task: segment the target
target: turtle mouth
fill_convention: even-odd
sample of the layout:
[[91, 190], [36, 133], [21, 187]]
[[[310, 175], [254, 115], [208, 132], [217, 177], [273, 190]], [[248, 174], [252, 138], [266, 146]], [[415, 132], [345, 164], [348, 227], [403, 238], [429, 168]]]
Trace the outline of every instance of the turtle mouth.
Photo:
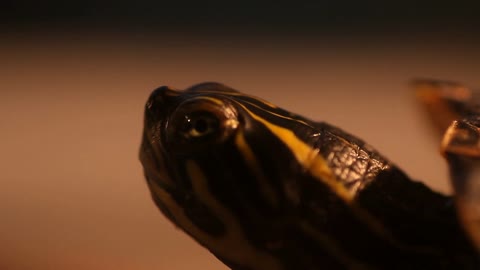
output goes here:
[[139, 154], [139, 159], [143, 167], [144, 175], [148, 182], [155, 182], [160, 187], [167, 190], [176, 189], [179, 187], [172, 177], [173, 169], [170, 162], [168, 162], [168, 156], [166, 150], [165, 150], [161, 141], [162, 133], [159, 127], [155, 127], [156, 124], [148, 126], [146, 122]]

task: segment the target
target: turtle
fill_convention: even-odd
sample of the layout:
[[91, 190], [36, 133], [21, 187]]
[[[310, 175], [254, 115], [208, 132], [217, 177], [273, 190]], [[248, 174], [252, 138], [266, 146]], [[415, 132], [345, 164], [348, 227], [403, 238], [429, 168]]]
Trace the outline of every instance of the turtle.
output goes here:
[[152, 92], [145, 105], [144, 126], [139, 155], [147, 185], [154, 203], [167, 219], [209, 251], [228, 267], [235, 270], [354, 269], [480, 269], [480, 239], [479, 234], [480, 180], [475, 179], [475, 160], [480, 154], [478, 147], [480, 118], [469, 89], [457, 83], [418, 78], [412, 84], [432, 121], [444, 135], [441, 145], [442, 152], [449, 164], [454, 195], [449, 196], [436, 192], [420, 181], [411, 178], [401, 169], [365, 141], [332, 124], [316, 121], [284, 109], [263, 99], [243, 93], [221, 83], [211, 82], [200, 83], [183, 90], [163, 85]]

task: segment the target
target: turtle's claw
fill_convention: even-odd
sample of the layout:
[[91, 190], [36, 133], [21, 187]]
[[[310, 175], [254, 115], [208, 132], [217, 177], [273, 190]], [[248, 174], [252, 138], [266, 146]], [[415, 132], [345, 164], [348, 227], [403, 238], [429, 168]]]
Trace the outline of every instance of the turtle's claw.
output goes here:
[[444, 155], [448, 155], [448, 154], [476, 159], [480, 158], [480, 128], [479, 130], [480, 119], [476, 118], [471, 120], [469, 119], [457, 120], [453, 121], [451, 125], [447, 129], [444, 134], [443, 139], [441, 145], [441, 150]]

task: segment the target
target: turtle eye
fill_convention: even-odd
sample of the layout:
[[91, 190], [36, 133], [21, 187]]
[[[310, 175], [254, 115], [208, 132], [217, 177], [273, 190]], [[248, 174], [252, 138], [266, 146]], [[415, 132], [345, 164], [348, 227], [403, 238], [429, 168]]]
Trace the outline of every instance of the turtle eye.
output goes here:
[[205, 98], [197, 98], [180, 104], [172, 114], [167, 124], [167, 143], [172, 146], [185, 147], [189, 148], [194, 146], [209, 145], [212, 143], [219, 143], [231, 135], [238, 125], [238, 121], [235, 110], [227, 104], [222, 102], [215, 103]]
[[187, 139], [191, 139], [205, 137], [214, 134], [218, 132], [220, 128], [220, 120], [213, 114], [209, 112], [204, 111], [202, 112], [197, 112], [184, 115], [184, 120], [180, 129], [181, 134]]

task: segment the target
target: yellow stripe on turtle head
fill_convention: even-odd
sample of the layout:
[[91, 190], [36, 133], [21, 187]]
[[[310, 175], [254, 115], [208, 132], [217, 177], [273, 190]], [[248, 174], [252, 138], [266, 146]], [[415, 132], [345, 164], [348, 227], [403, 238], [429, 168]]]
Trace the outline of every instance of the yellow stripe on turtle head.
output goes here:
[[268, 184], [267, 178], [258, 161], [253, 151], [245, 139], [245, 134], [241, 130], [236, 134], [235, 143], [238, 149], [242, 155], [246, 163], [250, 170], [256, 177], [260, 191], [265, 197], [270, 204], [270, 205], [274, 207], [278, 206], [279, 200], [275, 192], [272, 187]]
[[288, 147], [295, 157], [298, 162], [303, 168], [306, 171], [325, 184], [341, 198], [346, 201], [349, 202], [353, 200], [353, 196], [335, 177], [329, 167], [326, 160], [319, 154], [319, 150], [310, 146], [296, 136], [292, 130], [276, 125], [255, 114], [242, 105], [241, 105], [250, 115], [252, 118], [261, 123], [275, 135], [280, 140]]
[[186, 172], [191, 181], [194, 193], [201, 202], [206, 205], [219, 220], [225, 225], [226, 233], [220, 237], [214, 237], [201, 230], [192, 223], [185, 215], [183, 211], [178, 205], [174, 205], [177, 211], [174, 211], [175, 219], [177, 213], [180, 217], [180, 226], [196, 238], [199, 242], [203, 244], [215, 254], [230, 261], [254, 270], [262, 270], [266, 269], [277, 270], [281, 269], [281, 264], [274, 257], [255, 247], [249, 242], [237, 218], [232, 212], [213, 196], [208, 186], [208, 181], [199, 165], [194, 160], [186, 160]]

